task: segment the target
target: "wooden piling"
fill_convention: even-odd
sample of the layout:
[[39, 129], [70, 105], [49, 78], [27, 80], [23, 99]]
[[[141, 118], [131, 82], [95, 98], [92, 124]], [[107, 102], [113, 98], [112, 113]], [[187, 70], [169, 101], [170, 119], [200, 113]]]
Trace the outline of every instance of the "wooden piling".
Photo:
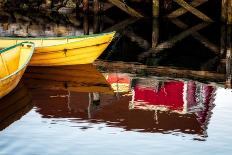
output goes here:
[[221, 13], [221, 20], [225, 22], [227, 21], [227, 0], [222, 0], [222, 4]]
[[221, 17], [222, 21], [226, 22], [228, 24], [232, 24], [232, 0], [222, 0], [222, 7], [221, 11], [222, 9], [221, 13]]
[[227, 22], [228, 24], [232, 24], [232, 0], [228, 0], [228, 6], [227, 10], [228, 14], [228, 18]]
[[159, 0], [153, 0], [153, 17], [159, 17]]
[[83, 20], [83, 26], [84, 34], [87, 35], [89, 34], [89, 22], [88, 15], [84, 15]]
[[158, 43], [159, 35], [159, 24], [157, 19], [153, 19], [153, 26], [152, 31], [153, 29], [152, 36], [152, 48], [153, 48], [157, 47]]
[[78, 15], [80, 13], [80, 9], [79, 5], [79, 3], [80, 5], [79, 0], [76, 0], [76, 14]]
[[88, 12], [89, 8], [89, 0], [83, 0], [82, 4], [83, 6], [83, 12], [86, 13]]
[[220, 37], [221, 35], [220, 44], [220, 48], [221, 46], [220, 50], [220, 54], [222, 58], [223, 56], [226, 52], [226, 42], [227, 44], [226, 37], [227, 39], [226, 34], [226, 27], [227, 26], [223, 25], [221, 27], [221, 32]]
[[93, 33], [99, 33], [100, 31], [100, 16], [94, 15], [93, 20]]
[[231, 58], [232, 60], [232, 45], [231, 40], [232, 42], [231, 37], [231, 29], [232, 27], [228, 25], [227, 28], [227, 43], [226, 43], [227, 45], [226, 50], [227, 48], [226, 53], [226, 85], [225, 83], [226, 88], [231, 88], [232, 86], [232, 62]]
[[94, 14], [99, 14], [100, 10], [100, 4], [99, 0], [93, 0], [93, 10]]

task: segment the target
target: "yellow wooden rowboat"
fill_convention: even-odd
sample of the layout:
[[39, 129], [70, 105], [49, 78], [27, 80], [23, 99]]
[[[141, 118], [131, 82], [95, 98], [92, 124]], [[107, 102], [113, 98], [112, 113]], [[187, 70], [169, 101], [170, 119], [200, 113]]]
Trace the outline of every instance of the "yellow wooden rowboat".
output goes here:
[[20, 80], [32, 56], [34, 49], [34, 44], [29, 42], [23, 42], [7, 48], [0, 50], [0, 98], [1, 98], [7, 94], [15, 88]]
[[65, 37], [47, 38], [22, 38], [0, 37], [0, 48], [3, 48], [14, 45], [21, 42], [29, 41], [35, 43], [35, 51], [29, 65], [32, 66], [55, 66], [66, 65], [87, 64], [92, 63], [106, 48], [112, 40], [116, 32], [112, 32], [110, 33], [106, 33], [89, 35]]
[[113, 94], [114, 92], [110, 85], [102, 74], [91, 64], [83, 64], [85, 65], [80, 65], [60, 66], [44, 67], [38, 66], [32, 67], [28, 67], [23, 77], [23, 80], [26, 86], [31, 89], [35, 89], [42, 90], [40, 89], [56, 90], [60, 90], [76, 92], [97, 92], [107, 94]]

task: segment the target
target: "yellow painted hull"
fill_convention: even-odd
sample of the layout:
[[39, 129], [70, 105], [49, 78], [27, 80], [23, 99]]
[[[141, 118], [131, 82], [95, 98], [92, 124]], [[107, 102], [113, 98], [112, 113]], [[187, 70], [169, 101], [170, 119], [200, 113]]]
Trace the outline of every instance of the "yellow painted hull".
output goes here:
[[20, 80], [32, 56], [34, 49], [34, 44], [32, 43], [21, 43], [5, 49], [4, 49], [0, 51], [0, 98], [1, 98], [10, 92], [16, 87]]
[[61, 90], [66, 90], [76, 92], [96, 92], [108, 94], [112, 94], [114, 93], [110, 85], [106, 80], [104, 76], [91, 64], [86, 64], [84, 65], [62, 66], [42, 67], [36, 66], [38, 67], [29, 67], [23, 76], [24, 82], [29, 88], [36, 89]]
[[112, 32], [110, 33], [106, 33], [95, 35], [83, 36], [75, 37], [41, 38], [35, 38], [31, 39], [23, 38], [0, 38], [0, 49], [6, 46], [13, 45], [20, 42], [26, 41], [30, 41], [35, 43], [35, 52], [30, 62], [29, 66], [54, 66], [69, 65], [86, 64], [93, 63], [103, 52], [111, 42], [116, 32]]

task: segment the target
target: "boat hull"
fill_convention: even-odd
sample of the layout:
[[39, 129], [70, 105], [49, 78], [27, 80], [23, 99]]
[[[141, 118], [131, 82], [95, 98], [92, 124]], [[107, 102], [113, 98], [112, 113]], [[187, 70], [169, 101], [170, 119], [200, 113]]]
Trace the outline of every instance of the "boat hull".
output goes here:
[[[6, 50], [3, 52], [0, 51], [1, 62], [0, 64], [1, 70], [0, 77], [1, 75], [0, 82], [0, 98], [4, 97], [6, 95], [14, 89], [17, 85], [22, 77], [22, 76], [25, 71], [32, 56], [34, 49], [34, 44], [31, 43], [25, 44], [31, 47], [27, 48], [29, 47], [25, 47], [28, 49], [23, 49], [20, 46], [24, 46], [22, 42], [21, 44], [16, 45], [13, 47], [9, 47], [10, 50], [13, 50], [9, 52]], [[17, 63], [15, 62], [19, 62], [18, 63], [18, 67], [16, 68], [15, 66]], [[16, 49], [18, 47], [18, 45], [20, 49]], [[16, 59], [18, 58], [19, 60]]]
[[25, 66], [21, 71], [14, 75], [9, 78], [5, 79], [5, 80], [0, 82], [0, 98], [1, 98], [6, 95], [10, 92], [16, 87], [20, 80], [26, 68]]
[[107, 33], [74, 37], [41, 38], [4, 38], [0, 38], [0, 47], [7, 45], [13, 45], [20, 42], [29, 41], [35, 43], [35, 51], [33, 56], [29, 64], [31, 66], [56, 66], [69, 65], [88, 64], [93, 63], [103, 52], [111, 42], [116, 32], [110, 32], [112, 33]]

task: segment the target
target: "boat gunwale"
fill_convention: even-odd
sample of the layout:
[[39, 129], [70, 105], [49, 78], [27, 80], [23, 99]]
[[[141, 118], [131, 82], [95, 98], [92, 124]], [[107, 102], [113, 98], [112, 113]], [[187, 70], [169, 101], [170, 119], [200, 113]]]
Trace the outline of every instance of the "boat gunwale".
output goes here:
[[9, 78], [18, 73], [29, 64], [30, 61], [32, 57], [34, 52], [33, 52], [35, 48], [35, 44], [32, 42], [23, 42], [18, 44], [2, 49], [1, 51], [0, 49], [0, 54], [4, 52], [14, 48], [18, 46], [21, 46], [23, 44], [28, 43], [32, 45], [31, 49], [30, 53], [31, 51], [31, 53], [28, 58], [22, 66], [17, 69], [17, 70], [6, 76], [0, 79], [0, 83], [1, 82]]
[[54, 37], [48, 37], [50, 36], [46, 37], [0, 37], [0, 40], [4, 40], [2, 39], [9, 40], [42, 40], [40, 39], [48, 40], [52, 40], [67, 39], [83, 38], [91, 38], [89, 37], [94, 38], [100, 36], [112, 34], [114, 34], [117, 32], [115, 31], [111, 31], [113, 32], [108, 32], [97, 34], [84, 35], [74, 36], [70, 36]]

